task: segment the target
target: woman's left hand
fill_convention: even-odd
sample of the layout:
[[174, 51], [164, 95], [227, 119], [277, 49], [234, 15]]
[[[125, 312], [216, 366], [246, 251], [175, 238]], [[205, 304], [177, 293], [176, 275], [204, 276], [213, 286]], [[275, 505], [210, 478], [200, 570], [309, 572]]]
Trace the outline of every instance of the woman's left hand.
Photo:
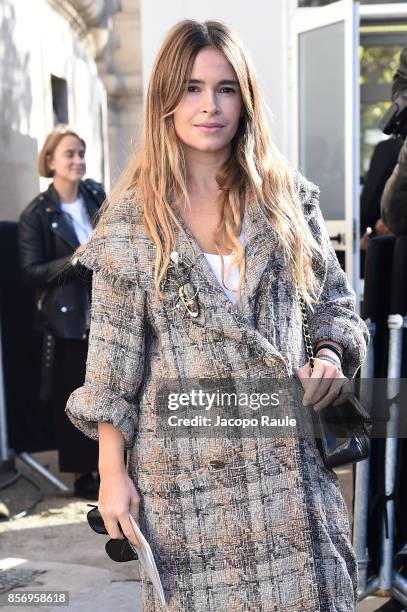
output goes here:
[[305, 391], [303, 401], [303, 406], [313, 405], [313, 408], [317, 411], [321, 410], [331, 404], [340, 394], [343, 386], [348, 380], [341, 371], [334, 365], [323, 359], [314, 358], [314, 366], [312, 376], [310, 376], [310, 367], [308, 362], [296, 371], [296, 375], [298, 376]]

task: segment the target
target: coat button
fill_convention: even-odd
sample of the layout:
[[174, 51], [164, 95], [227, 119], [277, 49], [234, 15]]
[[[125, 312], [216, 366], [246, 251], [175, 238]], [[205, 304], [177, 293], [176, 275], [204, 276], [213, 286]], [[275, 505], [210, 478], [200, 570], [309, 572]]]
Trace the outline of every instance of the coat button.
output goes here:
[[60, 310], [61, 310], [61, 312], [65, 313], [69, 310], [68, 309], [66, 306], [62, 306]]
[[275, 358], [271, 356], [266, 355], [263, 359], [264, 363], [270, 367], [272, 367], [273, 366], [275, 362]]
[[226, 463], [220, 460], [213, 460], [209, 462], [210, 466], [216, 469], [219, 469], [225, 467]]
[[58, 223], [57, 222], [53, 222], [51, 225], [52, 228], [56, 228], [58, 227]]

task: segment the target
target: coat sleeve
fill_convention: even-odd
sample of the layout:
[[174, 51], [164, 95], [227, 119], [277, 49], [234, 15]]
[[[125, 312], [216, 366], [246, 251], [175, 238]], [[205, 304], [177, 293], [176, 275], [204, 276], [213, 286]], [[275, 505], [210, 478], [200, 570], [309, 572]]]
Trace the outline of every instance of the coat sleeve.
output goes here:
[[319, 204], [319, 188], [303, 179], [300, 195], [303, 205], [304, 214], [314, 237], [319, 244], [323, 253], [324, 260], [321, 265], [316, 266], [316, 274], [321, 283], [322, 289], [317, 303], [313, 307], [313, 313], [308, 309], [308, 317], [311, 339], [313, 346], [322, 339], [337, 341], [344, 349], [342, 367], [344, 375], [353, 379], [366, 356], [369, 339], [369, 333], [366, 325], [359, 315], [355, 312], [356, 295], [339, 263], [329, 237]]
[[98, 439], [98, 422], [110, 422], [123, 434], [125, 450], [134, 447], [138, 418], [138, 393], [143, 379], [145, 342], [145, 289], [135, 282], [128, 282], [118, 274], [112, 274], [112, 270], [103, 265], [103, 255], [100, 251], [100, 240], [91, 240], [89, 246], [79, 257], [79, 261], [88, 268], [93, 268], [91, 321], [89, 337], [89, 345], [84, 385], [71, 394], [66, 407], [66, 412], [72, 423], [86, 435], [94, 439]]

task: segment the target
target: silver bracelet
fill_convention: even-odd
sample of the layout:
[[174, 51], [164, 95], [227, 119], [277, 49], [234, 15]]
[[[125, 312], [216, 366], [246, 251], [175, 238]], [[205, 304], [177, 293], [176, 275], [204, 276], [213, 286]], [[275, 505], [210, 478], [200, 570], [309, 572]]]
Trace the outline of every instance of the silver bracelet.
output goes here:
[[337, 370], [341, 370], [341, 366], [340, 362], [336, 359], [330, 356], [330, 355], [323, 354], [320, 356], [317, 355], [316, 359], [324, 360], [328, 361], [334, 365], [339, 369]]

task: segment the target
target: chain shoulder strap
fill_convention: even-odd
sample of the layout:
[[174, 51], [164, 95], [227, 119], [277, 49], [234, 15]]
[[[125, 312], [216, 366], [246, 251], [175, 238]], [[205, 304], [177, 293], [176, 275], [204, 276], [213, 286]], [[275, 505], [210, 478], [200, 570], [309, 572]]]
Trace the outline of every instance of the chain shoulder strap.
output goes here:
[[300, 303], [302, 319], [302, 329], [305, 346], [307, 355], [309, 362], [311, 374], [312, 374], [314, 366], [314, 354], [309, 331], [309, 327], [305, 301], [301, 295], [299, 295], [299, 299]]

